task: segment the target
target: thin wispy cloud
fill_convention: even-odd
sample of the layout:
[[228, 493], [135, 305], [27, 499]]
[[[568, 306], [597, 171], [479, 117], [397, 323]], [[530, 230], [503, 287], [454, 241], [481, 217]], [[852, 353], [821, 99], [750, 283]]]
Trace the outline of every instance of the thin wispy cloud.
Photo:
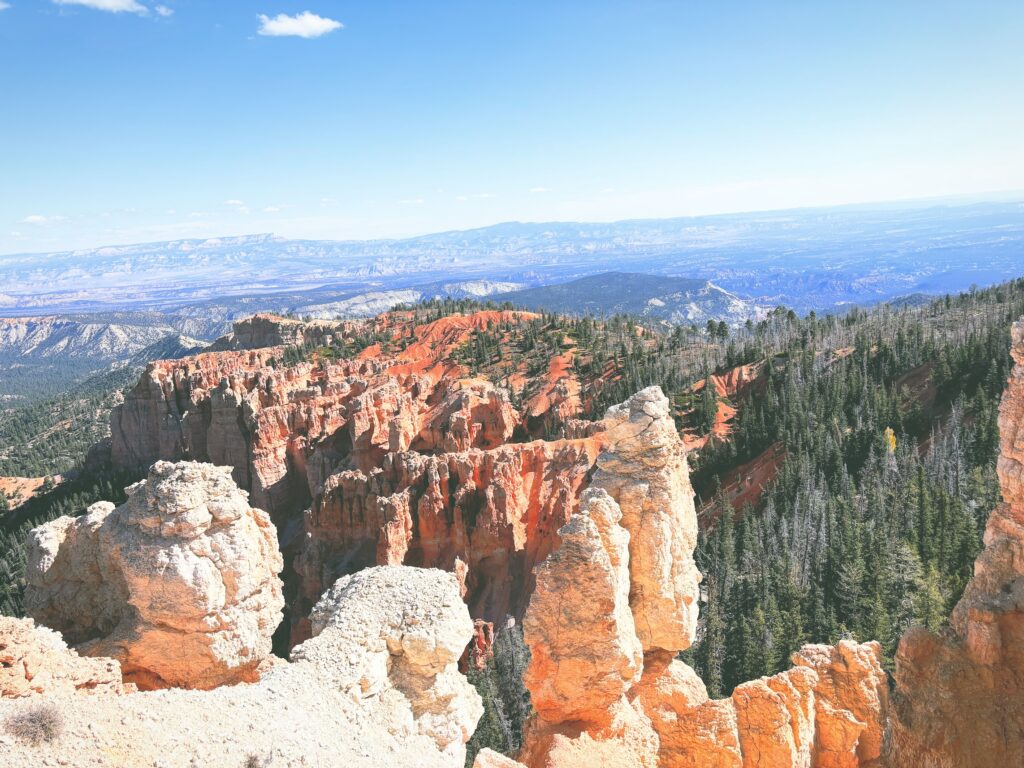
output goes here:
[[6, 10], [10, 8], [11, 7], [9, 3], [5, 2], [2, 1], [4, 0], [0, 0], [0, 11]]
[[175, 13], [173, 9], [167, 6], [163, 5], [157, 5], [154, 9], [157, 14], [158, 15], [165, 18], [169, 17]]
[[335, 20], [319, 16], [307, 10], [294, 16], [290, 16], [283, 13], [273, 17], [261, 14], [257, 16], [261, 24], [257, 34], [263, 36], [294, 36], [308, 39], [316, 38], [343, 27], [343, 24]]
[[149, 11], [149, 9], [135, 0], [51, 0], [55, 4], [65, 6], [80, 6], [113, 13], [134, 13], [140, 15], [146, 15]]
[[482, 200], [493, 199], [497, 197], [497, 194], [486, 192], [469, 195], [462, 194], [455, 197], [456, 201], [461, 203], [470, 200]]
[[52, 223], [60, 222], [66, 220], [66, 216], [54, 215], [49, 216], [37, 214], [29, 215], [22, 219], [22, 223], [40, 226]]
[[412, 198], [410, 199], [405, 199], [399, 200], [399, 203], [405, 205], [419, 205], [424, 203], [424, 198]]
[[233, 208], [240, 213], [247, 215], [250, 213], [250, 209], [244, 201], [236, 199], [229, 199], [224, 202], [225, 205]]

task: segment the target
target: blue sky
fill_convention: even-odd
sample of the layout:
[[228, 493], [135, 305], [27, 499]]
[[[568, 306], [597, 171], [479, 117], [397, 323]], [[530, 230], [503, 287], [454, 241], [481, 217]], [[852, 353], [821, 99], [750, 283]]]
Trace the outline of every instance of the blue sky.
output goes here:
[[1024, 189], [1024, 2], [778, 2], [682, 1], [413, 2], [312, 0], [4, 0], [0, 29], [0, 253], [269, 231], [293, 237], [359, 238], [406, 235], [513, 220], [612, 220]]

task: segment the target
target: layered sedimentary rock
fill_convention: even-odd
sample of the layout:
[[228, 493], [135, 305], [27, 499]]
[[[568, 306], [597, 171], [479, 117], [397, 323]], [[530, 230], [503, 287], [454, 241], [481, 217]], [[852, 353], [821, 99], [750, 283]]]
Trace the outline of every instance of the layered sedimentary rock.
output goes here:
[[80, 518], [63, 517], [32, 530], [28, 542], [25, 609], [40, 623], [57, 630], [82, 654], [119, 660], [125, 679], [147, 689], [166, 687], [210, 688], [230, 682], [249, 682], [258, 678], [261, 666], [270, 659], [271, 637], [281, 619], [283, 600], [279, 572], [282, 566], [275, 529], [265, 512], [252, 508], [231, 477], [230, 469], [201, 464], [157, 462], [146, 480], [127, 488], [128, 500], [118, 507], [104, 501], [93, 505]]
[[[533, 314], [491, 311], [445, 318], [416, 328], [387, 328], [387, 318], [362, 324], [321, 322], [301, 323], [262, 314], [236, 324], [233, 334], [215, 343], [210, 352], [179, 360], [152, 362], [111, 418], [111, 459], [116, 466], [142, 470], [156, 460], [199, 460], [233, 467], [236, 482], [251, 494], [252, 503], [277, 517], [301, 511], [330, 471], [343, 465], [367, 471], [378, 464], [385, 453], [404, 450], [451, 451], [494, 447], [506, 441], [521, 420], [505, 393], [488, 382], [464, 377], [462, 367], [453, 361], [453, 351], [474, 332], [497, 323], [527, 322]], [[331, 354], [283, 365], [288, 347], [344, 344], [372, 333], [408, 334], [413, 341], [392, 356], [383, 355], [377, 346], [366, 347], [356, 358], [335, 360]]]
[[610, 410], [605, 420], [604, 447], [579, 509], [559, 532], [561, 544], [536, 571], [536, 586], [523, 623], [531, 658], [525, 678], [538, 716], [529, 725], [520, 759], [531, 768], [554, 768], [582, 765], [742, 768], [777, 766], [836, 768], [874, 764], [880, 758], [887, 705], [887, 685], [879, 645], [844, 642], [836, 646], [806, 646], [794, 656], [795, 668], [738, 686], [728, 699], [713, 701], [693, 670], [673, 657], [692, 642], [696, 625], [698, 573], [691, 557], [696, 541], [696, 520], [685, 454], [661, 390], [652, 387]]
[[232, 332], [214, 342], [209, 351], [249, 350], [280, 346], [323, 345], [330, 344], [336, 335], [344, 335], [353, 325], [349, 323], [322, 321], [303, 322], [267, 313], [259, 313], [233, 324]]
[[[47, 765], [144, 766], [234, 768], [245, 765], [288, 766], [423, 766], [427, 768], [463, 768], [466, 743], [483, 709], [479, 697], [457, 670], [457, 660], [474, 630], [454, 575], [434, 570], [381, 566], [338, 581], [313, 611], [313, 638], [293, 650], [291, 663], [280, 662], [255, 684], [222, 687], [209, 691], [175, 689], [119, 695], [97, 691], [92, 695], [60, 689], [47, 695], [64, 724], [53, 740], [35, 745], [20, 742], [15, 732], [0, 727], [0, 764], [14, 768]], [[0, 723], [27, 712], [31, 701], [0, 696]], [[15, 648], [17, 658], [27, 654]]]
[[804, 646], [791, 658], [797, 667], [811, 670], [818, 676], [814, 686], [814, 700], [816, 716], [816, 733], [813, 765], [825, 768], [844, 768], [848, 766], [869, 765], [883, 756], [885, 724], [890, 709], [888, 681], [882, 666], [882, 650], [877, 642], [855, 643], [844, 640], [833, 646], [818, 644]]
[[125, 693], [119, 662], [112, 659], [82, 657], [68, 648], [60, 634], [44, 627], [37, 627], [31, 619], [0, 618], [0, 698], [34, 697], [44, 695], [60, 695], [77, 692], [92, 693]]
[[1024, 322], [1013, 326], [1011, 353], [1015, 363], [999, 410], [1000, 454], [997, 467], [1004, 502], [990, 515], [985, 534], [985, 548], [975, 563], [975, 573], [953, 613], [950, 628], [937, 635], [920, 628], [911, 629], [901, 640], [896, 660], [891, 764], [896, 767], [935, 768], [984, 768], [1024, 764]]

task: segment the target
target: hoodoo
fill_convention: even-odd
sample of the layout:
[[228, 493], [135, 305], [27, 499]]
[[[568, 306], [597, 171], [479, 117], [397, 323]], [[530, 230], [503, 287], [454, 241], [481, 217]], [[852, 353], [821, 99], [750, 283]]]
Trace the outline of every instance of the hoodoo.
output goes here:
[[874, 764], [880, 757], [887, 706], [887, 685], [879, 645], [844, 642], [835, 647], [807, 645], [794, 656], [794, 669], [738, 686], [729, 699], [712, 701], [694, 671], [673, 656], [692, 642], [696, 627], [698, 572], [691, 557], [696, 543], [696, 517], [685, 452], [660, 389], [642, 390], [606, 415], [605, 447], [580, 508], [559, 532], [563, 544], [537, 570], [537, 586], [526, 612], [524, 630], [532, 655], [526, 678], [538, 715], [528, 728], [521, 759], [531, 768], [594, 765], [660, 767], [707, 766], [746, 768], [777, 766], [837, 768]]

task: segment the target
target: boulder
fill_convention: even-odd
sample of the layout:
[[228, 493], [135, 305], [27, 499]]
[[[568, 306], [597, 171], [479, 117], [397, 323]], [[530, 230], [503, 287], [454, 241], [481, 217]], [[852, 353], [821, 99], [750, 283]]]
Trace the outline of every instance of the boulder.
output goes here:
[[265, 512], [251, 507], [232, 479], [230, 469], [186, 462], [156, 462], [147, 479], [127, 488], [128, 500], [120, 506], [100, 501], [79, 518], [63, 517], [34, 529], [28, 539], [25, 608], [38, 622], [61, 632], [81, 655], [108, 657], [118, 660], [125, 679], [144, 689], [169, 687], [210, 688], [233, 682], [251, 682], [259, 677], [261, 667], [271, 660], [271, 636], [280, 622], [283, 599], [279, 572], [282, 566], [275, 529]]

